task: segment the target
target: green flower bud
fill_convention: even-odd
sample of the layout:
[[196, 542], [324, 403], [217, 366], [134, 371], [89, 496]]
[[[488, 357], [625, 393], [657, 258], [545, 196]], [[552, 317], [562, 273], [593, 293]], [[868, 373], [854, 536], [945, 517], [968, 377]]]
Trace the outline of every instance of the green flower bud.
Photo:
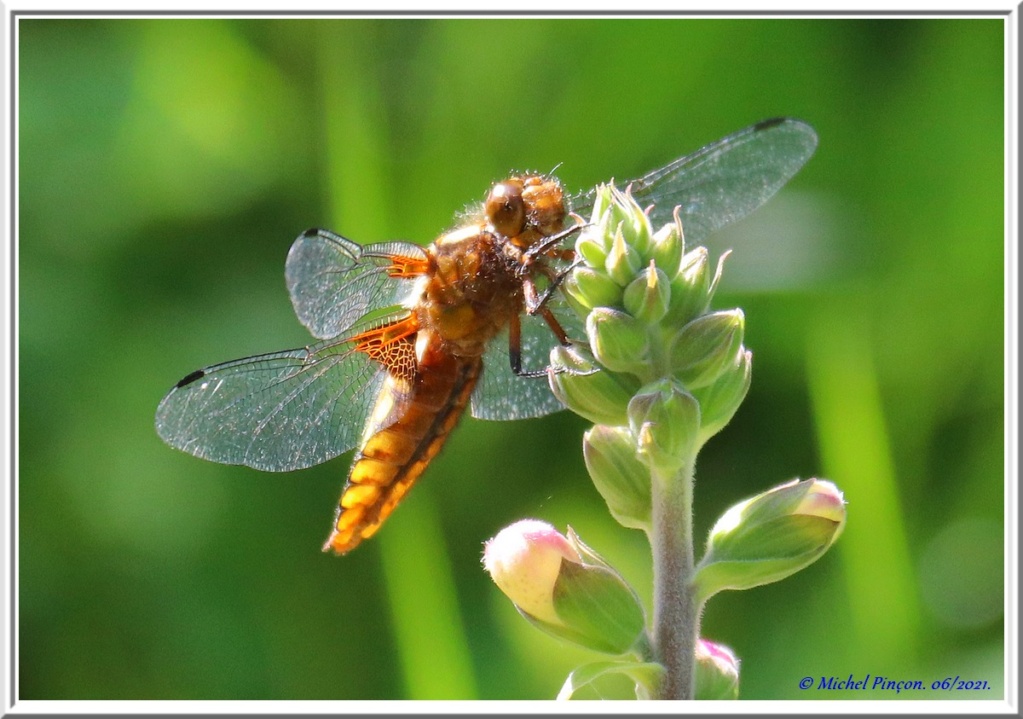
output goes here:
[[622, 288], [602, 271], [586, 267], [576, 267], [562, 285], [564, 293], [578, 313], [583, 316], [596, 307], [617, 306], [621, 304], [623, 292]]
[[642, 258], [635, 248], [626, 242], [623, 232], [624, 223], [618, 227], [614, 235], [610, 250], [605, 261], [605, 271], [619, 286], [624, 287], [632, 281], [642, 266]]
[[624, 312], [607, 307], [598, 307], [589, 313], [586, 320], [587, 335], [595, 357], [601, 365], [614, 372], [629, 372], [642, 369], [647, 363], [648, 340], [646, 327], [639, 321]]
[[568, 539], [583, 559], [582, 564], [564, 564], [554, 589], [554, 604], [556, 612], [567, 625], [589, 641], [576, 641], [594, 650], [615, 654], [621, 654], [631, 649], [642, 636], [645, 626], [644, 610], [636, 593], [620, 574], [581, 541], [569, 527]]
[[553, 349], [550, 356], [551, 366], [549, 381], [553, 393], [563, 404], [575, 413], [597, 424], [617, 426], [626, 424], [626, 410], [629, 401], [640, 385], [639, 381], [630, 375], [602, 371], [585, 348], [557, 346]]
[[696, 449], [700, 426], [700, 408], [698, 402], [675, 381], [662, 380], [644, 388], [632, 398], [628, 405], [628, 418], [630, 430], [636, 439], [636, 448], [639, 456], [648, 466], [666, 474], [674, 475], [682, 465], [691, 459]]
[[730, 508], [717, 522], [711, 530], [706, 553], [699, 565], [694, 580], [698, 601], [702, 602], [723, 589], [745, 589], [780, 580], [811, 564], [825, 552], [840, 534], [844, 526], [846, 514], [842, 493], [831, 482], [815, 479], [795, 480], [748, 499]]
[[681, 260], [684, 250], [684, 239], [681, 222], [679, 215], [679, 208], [675, 208], [675, 223], [664, 226], [652, 236], [649, 254], [657, 266], [666, 273], [668, 277], [674, 277], [679, 273]]
[[649, 469], [636, 457], [636, 440], [627, 428], [598, 425], [584, 433], [584, 459], [591, 479], [605, 501], [613, 517], [623, 526], [639, 529], [649, 529], [651, 514], [651, 493]]
[[670, 297], [670, 286], [667, 275], [655, 266], [655, 261], [651, 260], [650, 264], [636, 279], [631, 282], [625, 290], [623, 298], [624, 307], [631, 315], [647, 324], [654, 324], [660, 321], [667, 313]]
[[610, 216], [613, 206], [613, 199], [612, 186], [609, 184], [600, 184], [595, 189], [595, 196], [590, 221], [592, 225], [597, 226], [604, 224], [611, 221]]
[[575, 245], [575, 250], [583, 259], [588, 267], [593, 268], [603, 268], [607, 257], [607, 250], [602, 243], [591, 234], [581, 234]]
[[697, 642], [695, 653], [696, 663], [696, 677], [695, 700], [733, 700], [738, 698], [739, 678], [739, 661], [728, 647], [700, 638]]
[[642, 264], [646, 263], [652, 244], [653, 230], [648, 214], [636, 203], [628, 187], [624, 193], [620, 193], [619, 203], [625, 208], [626, 220], [622, 226], [626, 242], [640, 254]]
[[523, 616], [548, 633], [594, 650], [615, 654], [627, 652], [642, 635], [644, 627], [643, 609], [635, 593], [619, 574], [580, 541], [570, 528], [566, 538], [548, 524], [537, 520], [523, 520], [504, 529], [485, 545], [483, 563], [498, 586], [512, 601]]
[[699, 442], [701, 446], [711, 437], [721, 431], [729, 422], [746, 396], [751, 380], [752, 353], [748, 350], [738, 352], [730, 366], [718, 377], [716, 381], [708, 386], [692, 390], [692, 394], [700, 404], [701, 412], [701, 434]]
[[604, 271], [607, 255], [611, 248], [611, 239], [613, 232], [622, 222], [624, 218], [620, 208], [615, 205], [611, 185], [597, 185], [593, 208], [588, 222], [581, 230], [576, 241], [575, 251], [584, 259], [587, 266]]
[[[598, 233], [607, 238], [621, 232], [626, 243], [644, 257], [649, 250], [653, 233], [649, 218], [632, 196], [628, 188], [623, 192], [613, 185], [613, 184], [598, 186], [598, 201], [595, 205], [593, 216], [595, 221], [599, 219]], [[605, 242], [604, 247], [610, 247], [609, 243]]]
[[671, 302], [669, 312], [671, 317], [678, 323], [685, 323], [703, 314], [709, 305], [710, 299], [708, 295], [710, 284], [708, 251], [704, 246], [698, 246], [681, 257], [679, 273], [671, 280]]
[[687, 388], [694, 389], [706, 386], [718, 379], [734, 363], [742, 344], [744, 332], [744, 313], [739, 309], [722, 311], [704, 315], [686, 324], [674, 339], [671, 350], [671, 368]]

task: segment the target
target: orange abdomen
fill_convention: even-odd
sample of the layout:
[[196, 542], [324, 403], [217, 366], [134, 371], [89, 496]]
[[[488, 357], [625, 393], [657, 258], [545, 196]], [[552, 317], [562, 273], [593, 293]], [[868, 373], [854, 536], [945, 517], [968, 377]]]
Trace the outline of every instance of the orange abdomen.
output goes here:
[[[356, 455], [336, 514], [335, 527], [323, 549], [345, 554], [376, 531], [406, 494], [438, 452], [464, 412], [480, 374], [482, 363], [481, 357], [457, 357], [429, 348], [421, 360], [411, 399], [406, 409], [396, 421], [383, 428], [369, 428], [363, 445]], [[391, 401], [386, 384], [378, 400], [378, 405]]]

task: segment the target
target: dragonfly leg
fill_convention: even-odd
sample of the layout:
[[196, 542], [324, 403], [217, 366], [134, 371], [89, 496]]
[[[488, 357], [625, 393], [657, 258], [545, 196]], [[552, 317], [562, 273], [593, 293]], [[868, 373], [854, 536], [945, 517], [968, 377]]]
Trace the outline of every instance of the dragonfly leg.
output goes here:
[[526, 307], [527, 312], [531, 315], [539, 313], [543, 314], [543, 310], [553, 294], [567, 277], [570, 272], [581, 263], [582, 258], [575, 258], [571, 265], [556, 274], [547, 265], [537, 265], [538, 269], [548, 278], [549, 283], [542, 293], [538, 293], [535, 283], [531, 277], [527, 275], [523, 279]]
[[[509, 325], [509, 357], [512, 371], [517, 377], [536, 378], [547, 376], [551, 371], [557, 374], [568, 372], [578, 375], [587, 375], [595, 373], [597, 369], [586, 371], [580, 371], [572, 370], [566, 367], [546, 367], [541, 370], [523, 370], [521, 359], [521, 321], [519, 315], [514, 315], [511, 319]], [[568, 347], [573, 344], [557, 319], [549, 308], [541, 307], [538, 311], [557, 338], [562, 346]]]
[[[547, 369], [539, 370], [524, 370], [522, 366], [521, 349], [521, 322], [518, 315], [513, 315], [509, 324], [509, 358], [512, 371], [516, 376], [530, 378], [539, 378], [547, 375]], [[562, 334], [559, 340], [565, 335], [562, 329]]]
[[524, 253], [525, 264], [529, 264], [539, 257], [546, 254], [567, 238], [582, 230], [586, 225], [582, 223], [578, 223], [573, 226], [547, 237], [542, 241], [531, 245]]

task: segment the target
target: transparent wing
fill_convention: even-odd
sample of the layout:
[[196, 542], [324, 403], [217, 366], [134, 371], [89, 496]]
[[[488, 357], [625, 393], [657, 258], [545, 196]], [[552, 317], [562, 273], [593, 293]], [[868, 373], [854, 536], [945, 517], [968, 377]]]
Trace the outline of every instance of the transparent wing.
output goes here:
[[[364, 422], [377, 397], [385, 373], [383, 366], [358, 349], [359, 338], [329, 340], [304, 348], [259, 355], [207, 367], [183, 378], [162, 400], [156, 412], [156, 432], [170, 445], [204, 459], [227, 464], [241, 464], [265, 471], [289, 471], [322, 463], [354, 447], [360, 439]], [[396, 396], [393, 416], [399, 414], [408, 397]]]
[[[509, 352], [509, 335], [506, 328], [490, 342], [484, 355], [484, 366], [481, 378], [471, 398], [471, 412], [474, 417], [487, 420], [513, 420], [544, 416], [565, 409], [551, 391], [547, 377], [523, 377], [515, 374], [511, 368]], [[522, 368], [527, 371], [545, 370], [550, 362], [550, 350], [558, 344], [558, 339], [542, 317], [523, 314], [521, 318], [521, 333], [520, 346]], [[559, 295], [554, 295], [547, 304], [571, 340], [585, 340], [585, 326]]]
[[312, 228], [299, 236], [292, 245], [287, 258], [285, 275], [295, 312], [302, 323], [319, 340], [338, 336], [371, 310], [401, 303], [412, 284], [406, 279], [425, 271], [427, 256], [423, 248], [415, 244], [397, 241], [363, 246], [326, 230]]
[[[746, 216], [766, 202], [809, 160], [817, 145], [817, 135], [808, 124], [792, 118], [776, 118], [761, 122], [739, 131], [631, 182], [633, 196], [641, 206], [654, 205], [651, 217], [655, 228], [672, 221], [675, 207], [679, 205], [686, 243], [696, 244], [715, 231]], [[593, 204], [595, 191], [591, 190], [572, 202], [573, 210], [587, 218]]]

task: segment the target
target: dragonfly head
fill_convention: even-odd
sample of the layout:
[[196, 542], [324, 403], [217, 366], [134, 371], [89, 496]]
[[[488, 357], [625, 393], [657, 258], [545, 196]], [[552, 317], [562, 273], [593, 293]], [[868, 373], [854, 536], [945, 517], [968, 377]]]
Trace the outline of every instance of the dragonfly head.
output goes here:
[[496, 184], [491, 189], [483, 206], [490, 228], [496, 233], [506, 238], [524, 250], [538, 240], [557, 233], [563, 228], [566, 213], [562, 188], [559, 181], [551, 176], [530, 175], [512, 177]]

